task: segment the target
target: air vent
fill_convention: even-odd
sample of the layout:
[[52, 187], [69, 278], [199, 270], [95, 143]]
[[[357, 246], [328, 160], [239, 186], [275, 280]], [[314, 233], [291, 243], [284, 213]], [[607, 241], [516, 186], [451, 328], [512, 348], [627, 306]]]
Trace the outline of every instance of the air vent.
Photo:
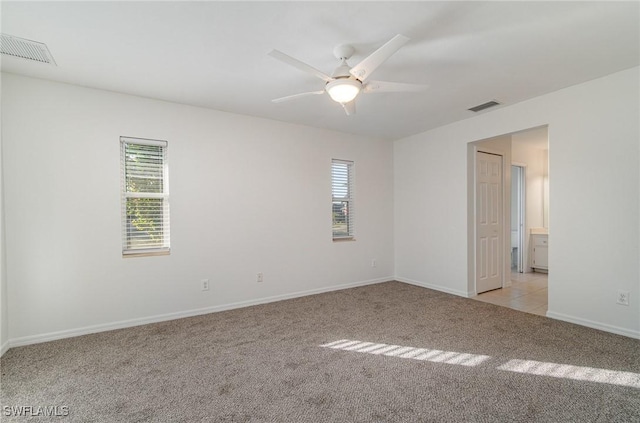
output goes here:
[[48, 48], [45, 44], [12, 36], [4, 34], [1, 35], [0, 49], [2, 54], [47, 64], [55, 66], [56, 64]]
[[478, 112], [495, 106], [500, 105], [500, 103], [492, 100], [492, 101], [487, 102], [468, 109], [469, 110], [474, 112]]

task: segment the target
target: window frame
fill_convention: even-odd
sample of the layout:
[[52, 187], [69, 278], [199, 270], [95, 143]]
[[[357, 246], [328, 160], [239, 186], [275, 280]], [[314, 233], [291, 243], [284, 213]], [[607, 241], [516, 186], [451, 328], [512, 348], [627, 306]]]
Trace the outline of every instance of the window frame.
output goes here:
[[[332, 241], [355, 241], [355, 197], [354, 193], [355, 189], [355, 164], [353, 160], [335, 159], [331, 159], [331, 198], [332, 202], [331, 206], [332, 216]], [[347, 234], [337, 234], [335, 226], [335, 207], [336, 203], [346, 203], [346, 218]], [[346, 165], [346, 195], [342, 196], [337, 196], [335, 191], [336, 179], [334, 172], [334, 165]]]
[[[120, 141], [121, 179], [121, 232], [122, 257], [133, 257], [163, 255], [170, 255], [170, 220], [169, 195], [168, 141], [121, 136]], [[128, 145], [158, 146], [162, 148], [162, 192], [135, 192], [127, 190], [127, 169], [126, 146]], [[162, 241], [156, 246], [141, 248], [131, 248], [131, 229], [127, 213], [127, 209], [128, 199], [135, 198], [162, 200]]]

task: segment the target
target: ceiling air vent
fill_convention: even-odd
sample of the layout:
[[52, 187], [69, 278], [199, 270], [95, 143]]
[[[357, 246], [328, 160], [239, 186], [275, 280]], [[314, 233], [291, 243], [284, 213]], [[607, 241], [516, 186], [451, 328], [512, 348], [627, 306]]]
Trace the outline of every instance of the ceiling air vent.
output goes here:
[[478, 112], [495, 106], [500, 105], [500, 103], [492, 100], [492, 101], [487, 102], [473, 107], [468, 109], [469, 110], [474, 112]]
[[55, 67], [56, 64], [48, 48], [45, 44], [4, 34], [2, 34], [0, 45], [1, 53], [7, 55], [37, 62], [54, 65]]

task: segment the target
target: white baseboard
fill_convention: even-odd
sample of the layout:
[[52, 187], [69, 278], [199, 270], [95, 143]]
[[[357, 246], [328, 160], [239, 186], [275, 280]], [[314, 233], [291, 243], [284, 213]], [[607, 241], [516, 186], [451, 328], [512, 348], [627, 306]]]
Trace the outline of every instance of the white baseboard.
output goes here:
[[[380, 283], [394, 280], [463, 297], [471, 297], [473, 293], [457, 290], [442, 286], [400, 277], [390, 277], [380, 278], [333, 286], [314, 289], [244, 301], [178, 312], [89, 326], [67, 330], [10, 339], [0, 346], [0, 357], [12, 347], [39, 343], [89, 334], [183, 318], [269, 303], [311, 295]], [[640, 332], [592, 321], [563, 314], [549, 311], [547, 317], [633, 338], [640, 339]]]
[[[559, 313], [548, 311], [546, 314], [547, 317], [572, 323], [620, 335], [626, 336], [631, 338], [640, 339], [640, 331], [636, 331], [607, 324], [593, 321]], [[469, 298], [475, 296], [475, 292], [466, 292], [449, 288], [443, 286], [430, 284], [425, 282], [417, 281], [406, 278], [396, 276], [394, 280], [401, 282], [423, 287], [455, 295]]]
[[626, 336], [631, 338], [640, 339], [640, 331], [636, 331], [629, 329], [619, 327], [572, 316], [556, 312], [548, 311], [546, 314], [547, 317], [596, 329], [620, 335]]
[[446, 286], [436, 285], [424, 282], [396, 276], [395, 279], [397, 281], [422, 287], [435, 290], [467, 298], [474, 295], [475, 293], [458, 290], [452, 289]]
[[9, 350], [10, 346], [10, 342], [8, 341], [5, 342], [5, 343], [0, 346], [0, 356], [1, 358], [3, 354]]
[[302, 291], [227, 304], [219, 305], [203, 308], [133, 319], [89, 326], [54, 332], [22, 337], [8, 340], [2, 347], [0, 356], [10, 348], [68, 338], [101, 332], [172, 320], [206, 314], [263, 304], [311, 295], [380, 283], [394, 280], [392, 276], [369, 280]]

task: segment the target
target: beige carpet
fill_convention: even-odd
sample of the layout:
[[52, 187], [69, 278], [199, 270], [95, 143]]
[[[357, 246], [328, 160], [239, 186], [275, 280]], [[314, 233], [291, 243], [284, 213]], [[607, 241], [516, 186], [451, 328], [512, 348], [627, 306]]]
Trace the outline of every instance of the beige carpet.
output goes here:
[[[213, 314], [11, 349], [1, 358], [1, 421], [146, 422], [617, 422], [640, 422], [640, 341], [396, 282], [391, 282]], [[19, 411], [46, 414], [47, 408], [67, 416], [29, 418], [9, 416]]]

